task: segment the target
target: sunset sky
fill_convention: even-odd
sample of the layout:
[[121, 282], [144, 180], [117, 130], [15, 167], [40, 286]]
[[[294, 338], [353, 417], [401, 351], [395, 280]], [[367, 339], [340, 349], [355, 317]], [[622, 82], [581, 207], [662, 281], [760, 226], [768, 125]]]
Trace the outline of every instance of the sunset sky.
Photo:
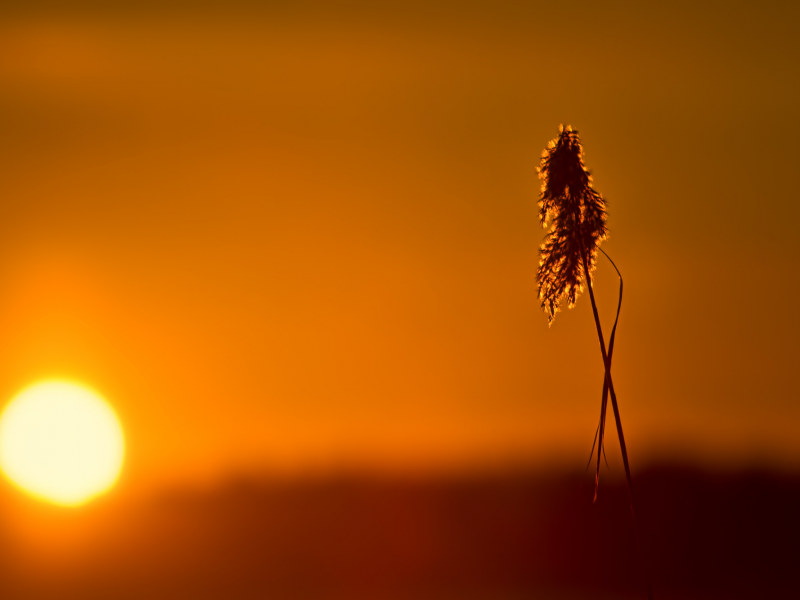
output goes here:
[[[33, 381], [54, 376], [77, 380], [101, 392], [118, 411], [128, 439], [123, 485], [144, 486], [207, 481], [242, 473], [300, 474], [353, 469], [430, 471], [581, 465], [588, 457], [599, 411], [603, 371], [587, 294], [549, 326], [537, 300], [539, 156], [562, 122], [579, 130], [596, 187], [608, 201], [610, 238], [603, 246], [622, 271], [626, 287], [612, 368], [634, 470], [660, 460], [724, 467], [800, 468], [798, 228], [800, 196], [794, 177], [800, 158], [798, 7], [788, 2], [531, 2], [428, 0], [417, 2], [315, 2], [227, 3], [225, 10], [206, 3], [94, 3], [6, 7], [0, 16], [0, 392], [3, 403]], [[609, 263], [600, 260], [595, 285], [606, 331], [612, 324], [618, 283]], [[607, 450], [613, 466], [620, 451], [611, 430]]]

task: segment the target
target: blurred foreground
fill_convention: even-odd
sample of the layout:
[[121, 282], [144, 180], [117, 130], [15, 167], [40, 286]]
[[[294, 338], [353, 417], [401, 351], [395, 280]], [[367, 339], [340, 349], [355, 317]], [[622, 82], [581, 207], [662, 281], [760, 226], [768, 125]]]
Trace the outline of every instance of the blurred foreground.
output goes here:
[[[597, 504], [592, 504], [591, 474], [566, 475], [514, 473], [440, 479], [380, 479], [356, 476], [288, 482], [241, 480], [211, 490], [179, 491], [136, 502], [112, 496], [75, 511], [36, 504], [5, 487], [2, 496], [2, 557], [0, 575], [5, 600], [74, 599], [322, 599], [406, 600], [484, 599], [507, 600], [538, 598], [560, 600], [642, 598], [625, 486], [606, 475]], [[756, 472], [723, 475], [671, 467], [648, 470], [636, 478], [656, 597], [689, 599], [779, 597], [789, 591], [800, 556], [799, 535], [800, 475], [785, 476]]]

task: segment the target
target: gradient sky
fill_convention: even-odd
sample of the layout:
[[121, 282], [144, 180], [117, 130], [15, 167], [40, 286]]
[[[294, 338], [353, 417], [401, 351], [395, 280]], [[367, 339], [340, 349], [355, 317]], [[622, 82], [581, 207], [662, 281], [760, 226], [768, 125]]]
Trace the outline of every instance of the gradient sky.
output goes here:
[[[794, 173], [799, 160], [798, 8], [786, 2], [439, 2], [274, 3], [270, 8], [133, 4], [111, 10], [95, 2], [67, 8], [6, 7], [0, 21], [0, 397], [7, 398], [40, 377], [69, 377], [93, 386], [115, 405], [128, 432], [128, 482], [203, 480], [240, 472], [314, 472], [331, 469], [457, 469], [514, 465], [578, 464], [587, 458], [598, 416], [603, 368], [587, 296], [549, 325], [537, 301], [539, 155], [563, 122], [579, 129], [596, 187], [609, 202], [610, 240], [603, 245], [625, 276], [625, 297], [615, 350], [614, 374], [633, 467], [657, 460], [682, 460], [727, 467], [800, 468], [800, 406], [796, 384], [800, 334], [797, 227], [800, 205]], [[606, 328], [610, 328], [618, 289], [614, 272], [601, 260], [595, 284]], [[608, 441], [609, 459], [619, 455], [613, 432]]]

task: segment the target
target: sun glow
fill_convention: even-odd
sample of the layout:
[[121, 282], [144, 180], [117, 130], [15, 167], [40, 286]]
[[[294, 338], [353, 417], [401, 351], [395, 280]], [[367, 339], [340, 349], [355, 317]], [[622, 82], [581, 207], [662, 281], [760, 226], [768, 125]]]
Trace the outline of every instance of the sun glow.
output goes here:
[[113, 409], [100, 395], [86, 387], [72, 382], [51, 380], [38, 383], [23, 390], [10, 402], [0, 417], [0, 467], [12, 482], [34, 496], [58, 504], [70, 506], [80, 505], [105, 492], [113, 486], [119, 476], [124, 456], [124, 437], [121, 425]]

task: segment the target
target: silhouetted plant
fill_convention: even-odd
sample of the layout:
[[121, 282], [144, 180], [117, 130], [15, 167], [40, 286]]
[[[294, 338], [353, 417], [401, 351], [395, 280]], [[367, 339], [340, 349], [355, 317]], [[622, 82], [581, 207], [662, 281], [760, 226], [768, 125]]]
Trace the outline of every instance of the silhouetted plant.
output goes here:
[[548, 148], [543, 153], [538, 175], [542, 181], [539, 218], [544, 227], [550, 224], [550, 231], [541, 247], [541, 258], [538, 272], [539, 296], [551, 325], [565, 297], [569, 307], [573, 306], [582, 287], [580, 282], [587, 277], [585, 271], [594, 268], [599, 245], [607, 236], [605, 203], [601, 195], [592, 188], [590, 175], [583, 165], [582, 150], [577, 133], [569, 127], [560, 126], [560, 136], [548, 143]]
[[559, 129], [559, 136], [550, 142], [544, 151], [538, 171], [541, 182], [541, 189], [539, 218], [543, 227], [551, 227], [540, 250], [541, 257], [537, 274], [540, 301], [551, 325], [564, 300], [572, 307], [585, 284], [589, 292], [604, 368], [604, 379], [599, 423], [595, 439], [597, 446], [597, 461], [595, 477], [595, 501], [599, 484], [600, 457], [604, 450], [604, 432], [608, 399], [610, 393], [624, 465], [636, 540], [643, 566], [648, 598], [653, 600], [635, 516], [633, 486], [618, 405], [611, 375], [611, 361], [623, 290], [622, 278], [615, 264], [611, 261], [620, 278], [619, 300], [616, 318], [607, 351], [592, 287], [592, 276], [600, 243], [607, 238], [606, 204], [600, 193], [593, 189], [591, 176], [583, 161], [583, 152], [577, 131], [562, 125]]

